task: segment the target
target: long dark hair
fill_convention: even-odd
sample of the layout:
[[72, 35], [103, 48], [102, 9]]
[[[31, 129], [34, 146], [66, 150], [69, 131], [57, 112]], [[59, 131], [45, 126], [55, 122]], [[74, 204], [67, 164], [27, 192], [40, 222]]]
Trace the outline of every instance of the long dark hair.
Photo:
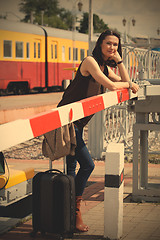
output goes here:
[[107, 31], [102, 32], [97, 41], [94, 50], [93, 48], [92, 56], [95, 58], [99, 65], [101, 65], [105, 64], [111, 67], [116, 67], [117, 65], [115, 61], [114, 60], [110, 60], [104, 61], [102, 54], [101, 47], [101, 45], [106, 36], [113, 35], [117, 37], [119, 39], [118, 50], [117, 50], [121, 57], [122, 57], [122, 51], [120, 35], [116, 32], [109, 29], [105, 30]]

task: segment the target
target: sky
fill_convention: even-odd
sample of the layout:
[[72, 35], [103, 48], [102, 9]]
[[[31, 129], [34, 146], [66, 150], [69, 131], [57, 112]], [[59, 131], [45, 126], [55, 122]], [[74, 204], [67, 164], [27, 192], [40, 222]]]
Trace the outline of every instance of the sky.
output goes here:
[[[160, 38], [160, 35], [157, 35], [157, 29], [160, 28], [160, 0], [92, 0], [93, 13], [97, 14], [110, 28], [115, 28], [119, 30], [122, 34], [126, 31], [129, 35], [133, 36], [142, 37], [149, 37]], [[20, 17], [23, 18], [23, 14], [19, 12], [18, 8], [18, 4], [21, 0], [0, 0], [0, 14], [5, 14], [3, 13], [8, 12], [8, 20], [18, 21]], [[73, 5], [76, 6], [79, 0], [59, 0], [59, 6], [68, 9], [72, 12], [74, 10]], [[89, 12], [89, 0], [81, 0], [82, 4], [83, 2], [82, 12]], [[122, 21], [124, 18], [127, 20], [126, 27], [123, 26]], [[134, 28], [132, 25], [132, 21], [133, 17], [136, 21]], [[79, 15], [78, 10], [77, 11], [77, 15]]]

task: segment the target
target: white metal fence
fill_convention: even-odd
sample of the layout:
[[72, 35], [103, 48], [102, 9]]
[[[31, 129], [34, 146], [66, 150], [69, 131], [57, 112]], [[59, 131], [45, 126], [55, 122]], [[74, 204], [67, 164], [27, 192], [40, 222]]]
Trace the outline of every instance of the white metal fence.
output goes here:
[[[96, 114], [90, 122], [88, 126], [88, 147], [90, 152], [93, 157], [97, 159], [101, 158], [105, 150], [108, 143], [113, 142], [124, 142], [126, 149], [128, 150], [132, 147], [133, 143], [132, 139], [133, 135], [133, 125], [135, 121], [135, 115], [132, 110], [132, 100], [120, 104], [109, 108]], [[125, 47], [123, 50], [123, 60], [132, 81], [136, 81], [140, 85], [144, 85], [147, 79], [154, 79], [155, 82], [157, 78], [160, 79], [160, 52], [144, 49], [129, 47]], [[160, 113], [156, 114], [151, 114], [152, 120], [154, 122], [160, 123]], [[158, 140], [160, 139], [160, 134], [155, 132], [151, 134], [152, 142], [151, 140], [153, 146], [153, 139]], [[118, 73], [118, 68], [114, 71]]]
[[135, 80], [150, 79], [156, 79], [160, 78], [160, 52], [147, 49], [135, 48], [131, 47], [127, 46], [129, 47], [123, 47], [123, 61], [127, 69], [131, 79], [135, 81]]

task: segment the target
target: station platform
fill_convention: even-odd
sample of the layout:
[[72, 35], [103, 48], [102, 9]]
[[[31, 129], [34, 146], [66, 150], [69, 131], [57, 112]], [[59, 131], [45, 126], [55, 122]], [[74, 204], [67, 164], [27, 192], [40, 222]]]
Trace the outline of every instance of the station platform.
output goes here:
[[[144, 202], [140, 203], [136, 203], [131, 201], [132, 186], [132, 163], [125, 163], [124, 172], [124, 201], [123, 205], [124, 209], [123, 222], [123, 235], [121, 240], [160, 240], [160, 204], [149, 202], [151, 203]], [[80, 239], [78, 240], [87, 239], [104, 239], [103, 234], [104, 236], [104, 173], [105, 169], [104, 165], [104, 161], [95, 161], [95, 169], [89, 179], [87, 186], [83, 195], [82, 209], [83, 217], [84, 222], [89, 225], [89, 231], [86, 233], [75, 233], [73, 239]], [[22, 239], [31, 240], [30, 233], [32, 230], [32, 223], [31, 214], [25, 218], [0, 218], [0, 240], [15, 240]], [[16, 169], [27, 168], [31, 166], [34, 168], [35, 173], [41, 171], [47, 170], [49, 166], [49, 162], [45, 160], [29, 160], [7, 159], [8, 165]], [[154, 164], [149, 164], [150, 177], [152, 178], [152, 181], [160, 181], [160, 165]], [[62, 170], [63, 168], [63, 160], [53, 161], [53, 167]], [[44, 238], [47, 239], [55, 239], [52, 235], [48, 235]], [[37, 233], [37, 237], [33, 239], [44, 239], [41, 235]]]
[[[160, 204], [151, 202], [133, 202], [131, 197], [132, 189], [132, 174], [133, 168], [132, 163], [125, 163], [124, 168], [124, 200], [123, 207], [124, 211], [123, 218], [123, 234], [121, 240], [160, 240]], [[104, 161], [95, 161], [95, 169], [90, 178], [89, 179], [87, 186], [83, 195], [82, 209], [83, 219], [85, 223], [89, 226], [89, 231], [86, 233], [76, 233], [73, 238], [81, 240], [84, 239], [95, 239], [99, 240], [104, 239], [104, 185], [105, 165]], [[33, 115], [56, 107], [63, 93], [60, 93], [56, 96], [54, 92], [49, 94], [38, 94], [35, 96], [30, 95], [22, 96], [13, 96], [8, 99], [5, 97], [1, 97], [0, 116], [0, 124], [15, 120], [21, 118], [27, 118]], [[22, 239], [31, 240], [30, 233], [32, 230], [32, 219], [31, 215], [27, 215], [25, 218], [5, 217], [0, 217], [0, 240], [17, 240]], [[6, 159], [10, 168], [21, 171], [22, 169], [33, 168], [35, 173], [42, 171], [48, 170], [49, 166], [49, 161], [45, 160], [38, 160]], [[160, 182], [160, 164], [149, 164], [149, 175], [152, 182]], [[62, 170], [63, 168], [63, 160], [53, 161], [53, 167]], [[47, 235], [45, 239], [56, 239], [51, 235]], [[44, 239], [40, 234], [39, 233], [35, 239]]]
[[24, 95], [6, 96], [0, 97], [0, 124], [2, 124], [19, 119], [29, 118], [30, 117], [36, 114], [47, 111], [53, 108], [56, 108], [57, 104], [61, 99], [63, 92], [54, 92], [52, 93], [34, 94]]

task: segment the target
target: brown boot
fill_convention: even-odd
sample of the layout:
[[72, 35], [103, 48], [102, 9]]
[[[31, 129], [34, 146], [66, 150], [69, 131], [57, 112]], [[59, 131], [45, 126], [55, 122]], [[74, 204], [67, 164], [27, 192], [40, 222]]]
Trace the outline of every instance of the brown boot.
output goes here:
[[82, 200], [82, 197], [81, 196], [77, 196], [76, 199], [76, 229], [79, 231], [83, 232], [87, 232], [88, 230], [88, 226], [84, 224], [82, 218], [80, 209], [80, 205]]

